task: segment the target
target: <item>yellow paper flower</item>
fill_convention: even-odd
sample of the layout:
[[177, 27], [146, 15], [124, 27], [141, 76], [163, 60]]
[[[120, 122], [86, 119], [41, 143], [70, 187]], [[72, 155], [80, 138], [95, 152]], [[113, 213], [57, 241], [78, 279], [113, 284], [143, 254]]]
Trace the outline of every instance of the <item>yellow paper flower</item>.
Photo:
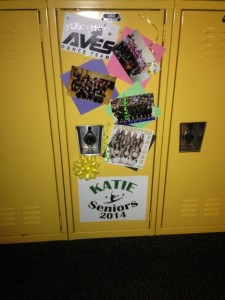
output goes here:
[[91, 179], [95, 179], [97, 174], [99, 174], [100, 173], [99, 168], [100, 164], [96, 161], [96, 156], [87, 156], [81, 155], [79, 159], [80, 160], [75, 161], [73, 165], [73, 169], [75, 173], [75, 175], [79, 177], [81, 179], [89, 180]]

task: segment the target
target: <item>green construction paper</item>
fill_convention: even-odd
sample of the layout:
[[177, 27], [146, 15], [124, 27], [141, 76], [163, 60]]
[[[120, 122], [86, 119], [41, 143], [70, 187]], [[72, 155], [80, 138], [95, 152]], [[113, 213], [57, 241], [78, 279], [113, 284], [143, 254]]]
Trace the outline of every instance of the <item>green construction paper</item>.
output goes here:
[[133, 96], [136, 95], [145, 94], [146, 92], [145, 90], [139, 82], [136, 82], [126, 90], [123, 93], [119, 94], [118, 98], [125, 97]]
[[131, 126], [138, 128], [143, 128], [149, 124], [151, 122], [155, 120], [151, 120], [149, 121], [134, 123], [132, 123]]
[[111, 107], [111, 106], [110, 102], [109, 104], [105, 105], [105, 110], [110, 117], [113, 118], [114, 115], [113, 115]]
[[161, 113], [160, 109], [156, 106], [154, 104], [154, 117], [156, 118], [160, 116], [161, 114]]

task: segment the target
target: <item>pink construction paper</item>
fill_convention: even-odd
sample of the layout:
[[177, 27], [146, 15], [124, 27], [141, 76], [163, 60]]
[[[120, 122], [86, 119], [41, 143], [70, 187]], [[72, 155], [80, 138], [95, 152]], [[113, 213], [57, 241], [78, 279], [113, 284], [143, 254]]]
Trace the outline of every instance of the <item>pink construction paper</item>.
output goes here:
[[[166, 50], [165, 48], [146, 37], [144, 36], [142, 36], [142, 37], [147, 45], [148, 45], [150, 49], [154, 51], [153, 55], [155, 56], [157, 62], [159, 62], [164, 54], [165, 50]], [[121, 35], [120, 40], [122, 40], [129, 34], [134, 30], [128, 27], [125, 27], [124, 30]]]
[[[127, 74], [114, 54], [112, 52], [112, 55], [109, 61], [108, 60], [107, 68], [110, 75], [117, 77], [126, 82], [130, 84], [133, 84], [132, 80], [130, 78]], [[141, 83], [140, 84], [144, 87], [146, 86], [150, 78], [147, 79]]]
[[[107, 67], [108, 70], [110, 74], [121, 79], [122, 80], [130, 84], [134, 84], [130, 78], [127, 74], [114, 54], [112, 54], [111, 57], [108, 62]], [[145, 42], [148, 46], [151, 46], [149, 48], [154, 51], [153, 55], [155, 56], [157, 62], [159, 62], [161, 59], [166, 49], [160, 45], [155, 43], [151, 40], [144, 36], [142, 36]], [[130, 29], [132, 28], [126, 27], [121, 35], [120, 40], [122, 40], [129, 34], [134, 30]], [[150, 79], [150, 78], [141, 83], [142, 86], [145, 87]]]
[[110, 74], [117, 77], [126, 82], [130, 84], [133, 84], [132, 80], [130, 78], [127, 74], [122, 66], [114, 54], [113, 52], [112, 55], [108, 62], [107, 67], [108, 70]]

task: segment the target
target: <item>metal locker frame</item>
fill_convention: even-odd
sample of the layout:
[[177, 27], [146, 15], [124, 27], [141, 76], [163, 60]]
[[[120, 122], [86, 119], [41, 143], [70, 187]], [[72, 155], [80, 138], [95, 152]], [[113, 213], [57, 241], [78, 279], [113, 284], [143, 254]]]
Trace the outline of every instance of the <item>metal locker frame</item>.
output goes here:
[[[169, 71], [169, 79], [168, 84], [165, 116], [163, 138], [162, 153], [160, 173], [161, 174], [159, 184], [159, 193], [157, 207], [156, 235], [167, 234], [174, 234], [197, 233], [210, 232], [225, 231], [225, 224], [220, 226], [191, 226], [181, 227], [183, 226], [169, 227], [163, 226], [163, 222], [165, 205], [165, 193], [167, 181], [167, 168], [169, 153], [169, 146], [171, 134], [171, 125], [173, 114], [174, 93], [176, 81], [176, 71], [178, 60], [178, 56], [179, 42], [181, 27], [182, 22], [181, 21], [183, 11], [225, 11], [225, 1], [203, 1], [181, 0], [175, 0], [174, 17], [173, 29], [171, 47], [171, 51]], [[185, 123], [188, 120], [184, 120]], [[177, 138], [179, 139], [179, 135]]]
[[[63, 184], [60, 143], [58, 128], [58, 122], [57, 109], [55, 99], [55, 92], [53, 75], [50, 39], [48, 26], [47, 9], [47, 4], [45, 0], [28, 1], [7, 1], [0, 1], [0, 11], [13, 12], [27, 11], [28, 13], [34, 11], [39, 15], [40, 25], [40, 40], [42, 40], [42, 51], [45, 77], [44, 78], [47, 93], [46, 97], [48, 101], [46, 104], [50, 121], [49, 125], [51, 132], [51, 136], [47, 137], [47, 139], [51, 140], [52, 146], [54, 153], [52, 153], [54, 162], [55, 184], [56, 201], [55, 205], [57, 208], [58, 213], [54, 222], [58, 224], [55, 232], [48, 232], [48, 225], [45, 219], [45, 233], [43, 233], [37, 229], [35, 230], [35, 234], [23, 232], [17, 235], [8, 235], [7, 233], [0, 237], [0, 243], [34, 242], [43, 241], [64, 240], [68, 239], [65, 207], [64, 188]], [[51, 223], [51, 212], [47, 221]], [[45, 214], [51, 211], [51, 207], [49, 207]], [[29, 203], [27, 203], [26, 209], [29, 209]], [[24, 211], [25, 215], [30, 212]], [[14, 218], [18, 218], [16, 214]], [[15, 98], [14, 101], [18, 101]], [[54, 202], [54, 199], [50, 200]], [[41, 211], [39, 216], [41, 217]], [[41, 218], [40, 222], [42, 222]]]
[[166, 86], [168, 74], [168, 66], [171, 42], [173, 11], [174, 2], [172, 1], [117, 1], [91, 1], [87, 2], [81, 1], [62, 1], [48, 0], [48, 6], [49, 18], [52, 47], [52, 52], [54, 67], [54, 71], [58, 79], [56, 79], [56, 87], [57, 103], [59, 118], [59, 124], [60, 128], [62, 151], [62, 157], [64, 168], [64, 179], [66, 199], [69, 238], [71, 239], [92, 238], [126, 236], [155, 235], [156, 210], [158, 189], [159, 174], [161, 151], [163, 124], [164, 114], [157, 120], [157, 152], [155, 153], [154, 170], [151, 210], [151, 225], [149, 229], [135, 229], [134, 227], [129, 230], [120, 230], [118, 229], [114, 230], [108, 229], [91, 231], [88, 229], [81, 232], [76, 232], [76, 225], [74, 222], [74, 211], [72, 201], [70, 181], [70, 168], [68, 165], [68, 159], [69, 161], [67, 143], [68, 143], [66, 130], [64, 126], [65, 122], [65, 109], [63, 104], [62, 89], [62, 85], [58, 75], [61, 71], [59, 62], [59, 49], [54, 45], [58, 45], [58, 40], [57, 33], [55, 29], [57, 11], [62, 10], [103, 10], [107, 11], [114, 10], [129, 10], [133, 11], [138, 10], [165, 10], [165, 39], [164, 46], [166, 49], [166, 54], [163, 58], [163, 63], [161, 71], [160, 78], [163, 83], [160, 90], [159, 99], [160, 110], [163, 112], [166, 105]]

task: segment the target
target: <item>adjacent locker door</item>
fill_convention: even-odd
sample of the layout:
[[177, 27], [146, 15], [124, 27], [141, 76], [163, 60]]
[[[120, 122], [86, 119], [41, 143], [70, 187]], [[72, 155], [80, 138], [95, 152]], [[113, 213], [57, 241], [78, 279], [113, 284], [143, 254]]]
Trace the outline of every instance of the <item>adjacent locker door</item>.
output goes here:
[[0, 233], [2, 237], [12, 236], [60, 233], [58, 200], [52, 141], [45, 73], [43, 58], [43, 52], [39, 27], [39, 16], [38, 11], [18, 10], [16, 11], [0, 11], [0, 131], [0, 138], [1, 142], [0, 155], [1, 164], [0, 171]]
[[[178, 53], [178, 60], [176, 76], [171, 128], [169, 144], [169, 152], [165, 188], [165, 195], [163, 207], [162, 226], [162, 232], [178, 233], [187, 232], [201, 232], [225, 230], [225, 141], [224, 137], [225, 127], [224, 119], [225, 105], [225, 34], [224, 11], [183, 11], [181, 21], [181, 28]], [[188, 122], [206, 122], [206, 128], [200, 152], [179, 152], [180, 130], [180, 123]]]
[[[135, 176], [147, 176], [147, 197], [146, 216], [145, 220], [133, 221], [116, 221], [116, 220], [104, 222], [81, 222], [79, 210], [79, 196], [78, 177], [75, 176], [73, 169], [73, 162], [79, 159], [79, 148], [77, 140], [75, 128], [78, 126], [91, 124], [95, 125], [102, 124], [103, 126], [112, 125], [112, 118], [105, 110], [104, 106], [93, 110], [87, 113], [81, 114], [80, 113], [72, 100], [71, 96], [67, 95], [67, 90], [65, 86], [63, 88], [64, 98], [66, 129], [68, 141], [69, 164], [71, 185], [72, 200], [73, 228], [73, 232], [75, 235], [71, 234], [72, 237], [76, 235], [81, 236], [90, 233], [90, 236], [98, 236], [103, 235], [108, 236], [117, 234], [121, 235], [132, 234], [141, 234], [141, 229], [146, 234], [150, 227], [150, 220], [151, 200], [154, 162], [155, 144], [150, 150], [144, 168], [137, 171], [130, 170], [129, 168], [112, 165], [104, 163], [102, 159], [98, 157], [97, 159], [101, 164], [99, 177], [103, 177], [107, 178], [115, 176], [130, 176], [135, 183]], [[120, 16], [120, 22], [114, 24], [119, 25], [119, 37], [126, 25], [132, 29], [138, 29], [141, 34], [147, 37], [154, 39], [158, 37], [157, 43], [162, 44], [163, 27], [165, 14], [165, 10], [143, 11], [116, 10], [115, 13]], [[59, 76], [70, 71], [72, 65], [79, 66], [96, 58], [59, 49], [61, 68], [60, 70], [61, 74], [56, 74], [58, 80]], [[57, 27], [57, 33], [58, 45], [53, 45], [53, 50], [55, 53], [55, 46], [60, 48], [62, 36], [64, 20], [66, 12], [75, 13], [88, 17], [101, 20], [101, 16], [109, 11], [87, 11], [59, 10], [56, 11]], [[155, 104], [158, 105], [159, 89], [159, 82], [160, 76], [158, 72], [150, 81], [146, 87], [146, 92], [150, 92], [154, 93], [155, 100]], [[131, 86], [118, 78], [116, 80], [116, 87], [119, 93], [121, 93]], [[156, 121], [154, 121], [144, 128], [156, 131]], [[151, 26], [148, 22], [141, 17], [143, 15], [147, 16], [147, 12], [149, 17], [155, 25]], [[54, 20], [50, 25], [54, 26]], [[57, 64], [56, 58], [54, 63]], [[70, 210], [67, 215], [71, 214]], [[107, 60], [104, 61], [107, 65]]]

